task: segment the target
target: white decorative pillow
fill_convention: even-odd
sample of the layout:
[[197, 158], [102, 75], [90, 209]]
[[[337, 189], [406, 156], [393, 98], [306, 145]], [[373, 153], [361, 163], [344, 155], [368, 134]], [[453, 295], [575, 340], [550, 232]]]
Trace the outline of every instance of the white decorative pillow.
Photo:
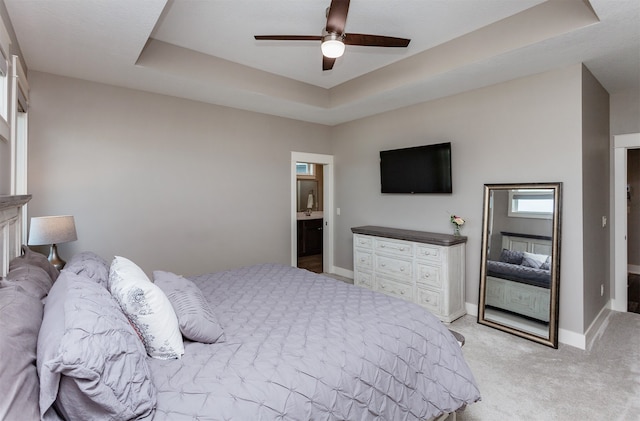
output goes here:
[[524, 251], [522, 265], [534, 268], [541, 268], [550, 256], [545, 255], [529, 253]]
[[188, 279], [170, 272], [160, 271], [153, 271], [154, 283], [158, 286], [165, 292], [175, 311], [178, 318], [180, 329], [184, 337], [195, 342], [207, 343], [224, 342], [224, 332], [218, 321], [218, 320], [209, 303], [195, 283]]
[[120, 306], [125, 314], [140, 336], [150, 357], [161, 359], [180, 358], [184, 353], [184, 346], [176, 314], [169, 300], [160, 288], [152, 283], [141, 268], [131, 261], [117, 255], [110, 266], [109, 283], [109, 290]]

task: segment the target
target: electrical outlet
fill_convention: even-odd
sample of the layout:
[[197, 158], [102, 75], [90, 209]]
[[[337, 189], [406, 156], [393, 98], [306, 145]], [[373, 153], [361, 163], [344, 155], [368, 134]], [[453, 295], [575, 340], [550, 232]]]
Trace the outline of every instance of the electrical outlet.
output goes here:
[[601, 296], [601, 298], [604, 294], [604, 284], [601, 284], [600, 292]]
[[607, 223], [607, 218], [606, 216], [602, 216], [602, 226], [603, 228], [606, 227]]
[[336, 208], [336, 213], [339, 217], [341, 213], [341, 210], [338, 206], [338, 208]]

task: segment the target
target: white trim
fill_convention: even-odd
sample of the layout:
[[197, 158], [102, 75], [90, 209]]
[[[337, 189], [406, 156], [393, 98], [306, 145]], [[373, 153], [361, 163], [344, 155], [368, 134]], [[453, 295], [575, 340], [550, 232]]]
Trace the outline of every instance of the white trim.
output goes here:
[[640, 148], [640, 132], [631, 134], [617, 135], [613, 137], [613, 149], [614, 160], [613, 179], [614, 189], [614, 236], [613, 241], [614, 247], [612, 251], [614, 258], [614, 275], [612, 281], [612, 290], [611, 309], [615, 311], [627, 312], [627, 281], [628, 277], [627, 234], [628, 227], [627, 222], [627, 197], [626, 193], [627, 175], [627, 149], [634, 148]]
[[353, 280], [354, 278], [354, 271], [346, 269], [339, 267], [336, 266], [331, 273], [347, 278]]
[[568, 330], [559, 328], [558, 337], [558, 341], [563, 344], [572, 346], [579, 349], [584, 350], [586, 349], [586, 340], [585, 335], [581, 334]]
[[587, 330], [585, 334], [586, 350], [590, 350], [595, 342], [600, 338], [606, 329], [609, 323], [609, 319], [612, 312], [610, 309], [610, 302], [608, 302], [606, 306], [602, 308], [598, 315], [594, 320]]
[[477, 317], [478, 315], [478, 305], [473, 303], [465, 302], [465, 307], [467, 314], [472, 316]]
[[317, 154], [291, 151], [291, 202], [290, 206], [291, 218], [291, 265], [297, 268], [297, 211], [296, 162], [307, 162], [323, 165], [323, 200], [324, 206], [323, 217], [324, 221], [323, 238], [323, 267], [325, 272], [335, 273], [333, 254], [334, 246], [333, 217], [334, 195], [334, 173], [333, 156], [329, 155]]

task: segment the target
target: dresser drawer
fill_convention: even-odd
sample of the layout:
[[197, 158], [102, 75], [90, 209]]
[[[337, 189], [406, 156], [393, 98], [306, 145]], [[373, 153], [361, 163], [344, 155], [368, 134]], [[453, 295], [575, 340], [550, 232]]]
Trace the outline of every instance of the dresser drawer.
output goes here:
[[361, 250], [354, 250], [354, 266], [358, 269], [368, 270], [372, 270], [373, 266], [373, 256], [372, 252], [363, 251]]
[[375, 260], [375, 272], [387, 275], [403, 282], [412, 283], [412, 262], [404, 260], [388, 257], [376, 255]]
[[442, 257], [442, 251], [441, 247], [422, 244], [417, 246], [417, 251], [416, 256], [418, 259], [422, 259], [436, 262], [440, 262]]
[[374, 243], [376, 252], [379, 252], [391, 255], [404, 257], [409, 258], [413, 258], [413, 244], [408, 242], [397, 240], [391, 240], [376, 238]]
[[372, 251], [373, 247], [373, 238], [368, 236], [358, 235], [354, 235], [354, 246], [360, 248], [371, 249]]
[[416, 280], [417, 284], [421, 284], [439, 289], [442, 287], [442, 282], [441, 267], [439, 266], [417, 263], [417, 275]]
[[438, 292], [418, 287], [416, 290], [416, 302], [429, 310], [437, 316], [441, 314], [442, 310], [441, 294]]
[[354, 284], [360, 286], [365, 287], [369, 289], [374, 289], [373, 275], [370, 273], [357, 271], [355, 274]]
[[376, 290], [385, 294], [400, 298], [411, 301], [413, 300], [413, 289], [412, 285], [394, 281], [389, 279], [380, 277], [376, 277]]

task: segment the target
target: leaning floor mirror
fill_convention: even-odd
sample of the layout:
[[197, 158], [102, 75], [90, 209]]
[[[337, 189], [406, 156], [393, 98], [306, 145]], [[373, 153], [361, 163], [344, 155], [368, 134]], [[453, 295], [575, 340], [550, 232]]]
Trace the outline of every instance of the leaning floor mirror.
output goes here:
[[483, 225], [478, 322], [552, 347], [558, 348], [559, 279], [560, 260], [561, 183], [530, 183], [526, 184], [488, 184], [484, 186]]

